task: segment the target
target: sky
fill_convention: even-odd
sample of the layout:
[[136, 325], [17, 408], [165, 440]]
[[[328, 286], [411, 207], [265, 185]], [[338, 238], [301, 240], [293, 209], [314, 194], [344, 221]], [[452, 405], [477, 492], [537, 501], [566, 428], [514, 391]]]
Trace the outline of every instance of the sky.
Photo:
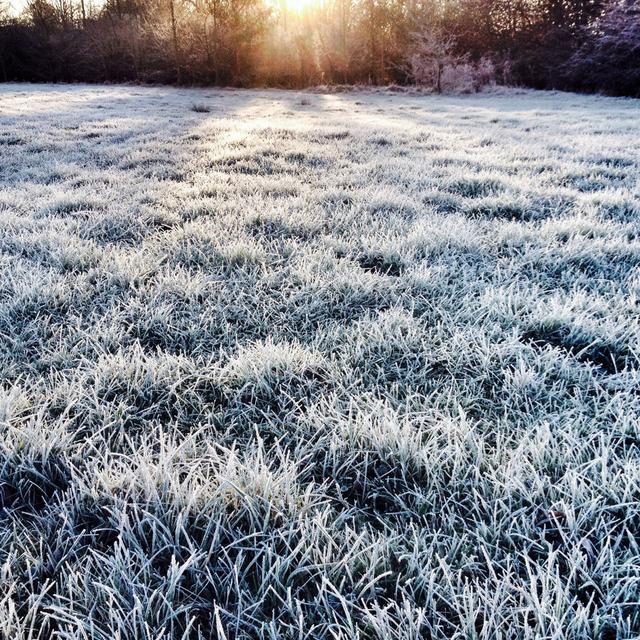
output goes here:
[[12, 13], [16, 15], [20, 13], [27, 3], [27, 0], [7, 0]]

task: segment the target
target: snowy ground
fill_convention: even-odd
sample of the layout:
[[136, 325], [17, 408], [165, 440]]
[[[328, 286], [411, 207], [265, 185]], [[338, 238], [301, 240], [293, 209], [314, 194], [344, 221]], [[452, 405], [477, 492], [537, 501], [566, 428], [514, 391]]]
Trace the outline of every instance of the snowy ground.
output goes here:
[[0, 637], [15, 639], [385, 639], [461, 638], [630, 639], [640, 635], [640, 436], [639, 429], [640, 101], [529, 92], [448, 98], [359, 93], [350, 94], [0, 85], [0, 482]]

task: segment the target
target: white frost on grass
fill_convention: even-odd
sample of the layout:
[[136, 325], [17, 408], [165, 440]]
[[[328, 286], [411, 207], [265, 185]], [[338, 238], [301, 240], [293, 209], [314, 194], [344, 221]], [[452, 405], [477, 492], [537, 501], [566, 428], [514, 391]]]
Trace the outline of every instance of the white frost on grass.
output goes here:
[[369, 639], [632, 639], [640, 635], [640, 325], [640, 102], [520, 90], [454, 98], [362, 92], [338, 94], [130, 87], [42, 86], [0, 84], [0, 377], [0, 636], [17, 640], [268, 638]]

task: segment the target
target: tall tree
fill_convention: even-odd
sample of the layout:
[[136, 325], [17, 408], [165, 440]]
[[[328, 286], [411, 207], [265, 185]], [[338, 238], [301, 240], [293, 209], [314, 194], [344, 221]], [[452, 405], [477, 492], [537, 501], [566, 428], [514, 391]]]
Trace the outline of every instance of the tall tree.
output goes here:
[[599, 90], [618, 95], [628, 95], [640, 97], [640, 4], [633, 0], [613, 0], [606, 6], [603, 17], [590, 29], [585, 43], [571, 58], [563, 69], [566, 79], [572, 87], [583, 90]]

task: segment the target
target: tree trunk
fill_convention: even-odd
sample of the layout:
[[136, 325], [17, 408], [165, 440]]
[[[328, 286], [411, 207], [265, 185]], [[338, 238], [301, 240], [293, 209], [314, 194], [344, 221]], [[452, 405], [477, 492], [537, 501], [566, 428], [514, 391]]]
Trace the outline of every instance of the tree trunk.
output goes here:
[[4, 52], [0, 51], [0, 69], [2, 72], [2, 76], [3, 82], [7, 82], [8, 81], [5, 63], [3, 53]]
[[177, 83], [181, 85], [181, 78], [180, 55], [177, 34], [177, 27], [176, 22], [174, 0], [170, 0], [170, 10], [172, 27], [172, 31], [174, 51], [175, 60], [176, 76]]
[[342, 62], [343, 80], [344, 84], [347, 84], [347, 68], [348, 64], [347, 55], [347, 15], [346, 4], [347, 0], [342, 0], [340, 4], [341, 14], [341, 42]]
[[214, 3], [213, 8], [213, 54], [214, 84], [219, 85], [218, 51], [219, 43], [219, 31], [217, 3]]

